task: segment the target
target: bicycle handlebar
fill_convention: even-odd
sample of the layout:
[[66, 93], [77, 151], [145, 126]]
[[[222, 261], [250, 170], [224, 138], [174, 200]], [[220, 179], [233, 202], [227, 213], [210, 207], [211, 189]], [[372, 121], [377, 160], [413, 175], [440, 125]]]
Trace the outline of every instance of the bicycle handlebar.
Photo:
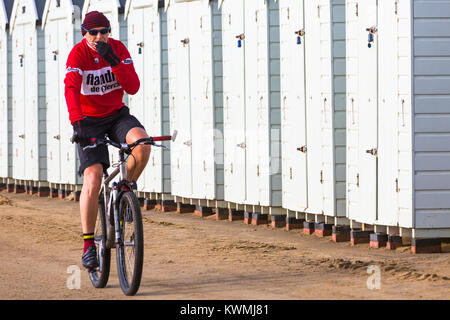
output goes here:
[[[169, 141], [167, 140], [175, 141], [177, 135], [177, 131], [175, 129], [172, 135], [152, 137], [139, 139], [131, 144], [121, 144], [105, 138], [90, 138], [91, 144], [83, 148], [83, 150], [96, 147], [101, 144], [110, 145], [125, 151], [129, 151], [133, 148], [140, 144], [147, 144], [156, 146], [161, 147], [165, 147], [162, 145], [158, 145], [153, 142], [158, 141]], [[79, 142], [79, 137], [75, 131], [70, 140], [72, 143]]]

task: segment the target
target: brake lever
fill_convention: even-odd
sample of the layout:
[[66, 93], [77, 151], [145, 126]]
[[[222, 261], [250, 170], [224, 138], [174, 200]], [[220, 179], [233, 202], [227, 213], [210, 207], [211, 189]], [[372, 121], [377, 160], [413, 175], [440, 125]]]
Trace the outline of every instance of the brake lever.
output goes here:
[[153, 143], [153, 146], [160, 147], [166, 149], [168, 149], [168, 147], [161, 144], [159, 144]]
[[83, 147], [83, 151], [87, 149], [92, 149], [97, 147], [97, 144], [92, 144], [94, 145], [89, 145], [85, 147]]

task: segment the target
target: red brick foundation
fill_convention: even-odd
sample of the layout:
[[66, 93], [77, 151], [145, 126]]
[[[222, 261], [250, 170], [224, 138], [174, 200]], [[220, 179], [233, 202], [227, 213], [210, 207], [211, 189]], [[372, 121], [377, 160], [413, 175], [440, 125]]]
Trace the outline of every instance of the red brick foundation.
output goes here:
[[205, 217], [209, 216], [213, 214], [212, 209], [213, 208], [207, 207], [196, 205], [195, 207], [194, 214], [200, 217]]
[[252, 213], [248, 212], [245, 211], [244, 214], [244, 223], [247, 224], [251, 224], [252, 222]]
[[344, 226], [333, 226], [332, 229], [332, 241], [336, 242], [345, 242], [350, 241], [350, 227], [348, 226], [342, 225]]
[[411, 241], [411, 251], [413, 254], [424, 253], [441, 253], [441, 239], [437, 238], [413, 238]]
[[13, 193], [19, 194], [20, 193], [25, 193], [25, 189], [23, 185], [14, 185]]
[[58, 198], [58, 190], [56, 189], [49, 189], [49, 193], [48, 197], [51, 198]]
[[155, 205], [155, 209], [159, 211], [164, 212], [177, 211], [177, 205], [173, 202], [169, 201], [165, 201], [161, 200], [160, 202]]
[[268, 224], [268, 214], [254, 213], [252, 215], [252, 219], [251, 224], [254, 225], [261, 225]]
[[215, 216], [216, 220], [224, 220], [228, 219], [229, 216], [228, 209], [222, 208], [216, 208], [215, 211]]
[[231, 210], [230, 208], [228, 215], [228, 219], [229, 221], [233, 221], [244, 220], [244, 213], [243, 211], [235, 210]]
[[26, 191], [28, 195], [32, 195], [37, 194], [37, 187], [29, 186], [27, 186], [27, 190]]
[[38, 197], [49, 197], [50, 191], [51, 190], [47, 187], [38, 187], [37, 194]]
[[303, 227], [303, 225], [304, 219], [297, 219], [294, 217], [286, 217], [286, 230], [289, 231], [295, 229], [302, 229]]
[[283, 215], [271, 215], [270, 220], [271, 218], [271, 226], [274, 228], [282, 228], [286, 226], [286, 217]]
[[353, 246], [358, 244], [369, 243], [370, 241], [370, 233], [373, 233], [373, 231], [366, 231], [356, 230], [352, 230], [350, 233], [350, 237], [351, 245]]
[[397, 248], [402, 246], [402, 238], [399, 236], [388, 236], [387, 248], [391, 250], [393, 250], [397, 249]]
[[65, 190], [59, 189], [58, 192], [58, 198], [60, 199], [64, 199], [66, 197], [66, 193]]
[[314, 234], [320, 237], [331, 236], [332, 234], [332, 224], [326, 224], [322, 222], [316, 222], [314, 228]]
[[386, 247], [388, 240], [388, 235], [383, 233], [377, 233], [379, 232], [370, 234], [370, 241], [369, 246], [372, 248], [377, 248]]
[[176, 212], [179, 213], [191, 213], [195, 211], [195, 207], [194, 205], [184, 204], [180, 203], [182, 202], [177, 202], [176, 205]]
[[314, 222], [306, 221], [304, 221], [303, 224], [303, 233], [308, 235], [312, 235], [314, 232], [314, 226], [315, 226]]
[[144, 201], [143, 206], [143, 210], [147, 210], [146, 211], [154, 209], [156, 205], [156, 200], [151, 200], [147, 198], [145, 198]]
[[14, 192], [14, 185], [12, 184], [7, 184], [6, 187], [6, 192], [10, 193]]

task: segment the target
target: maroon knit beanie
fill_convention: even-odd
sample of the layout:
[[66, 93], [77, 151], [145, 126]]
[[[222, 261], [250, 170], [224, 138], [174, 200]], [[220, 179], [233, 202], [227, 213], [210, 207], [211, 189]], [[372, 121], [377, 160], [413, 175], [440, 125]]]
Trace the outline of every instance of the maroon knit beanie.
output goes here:
[[110, 28], [110, 23], [109, 21], [104, 14], [98, 11], [92, 11], [86, 14], [82, 25], [81, 32], [83, 36], [86, 34], [86, 30], [89, 30], [93, 28], [102, 27], [106, 27]]

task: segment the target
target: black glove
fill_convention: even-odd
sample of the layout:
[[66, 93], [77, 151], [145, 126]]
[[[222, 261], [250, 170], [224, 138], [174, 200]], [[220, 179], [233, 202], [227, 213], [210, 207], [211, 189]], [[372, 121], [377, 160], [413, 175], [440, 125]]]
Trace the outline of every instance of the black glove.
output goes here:
[[74, 135], [72, 141], [73, 142], [75, 142], [79, 143], [81, 147], [85, 147], [91, 143], [91, 141], [90, 137], [86, 135], [82, 128], [83, 126], [83, 120], [78, 120], [73, 123], [73, 125]]
[[112, 67], [113, 67], [117, 66], [120, 62], [120, 60], [115, 53], [110, 44], [107, 43], [102, 41], [100, 41], [96, 43], [96, 49], [99, 55], [105, 59], [110, 65]]

